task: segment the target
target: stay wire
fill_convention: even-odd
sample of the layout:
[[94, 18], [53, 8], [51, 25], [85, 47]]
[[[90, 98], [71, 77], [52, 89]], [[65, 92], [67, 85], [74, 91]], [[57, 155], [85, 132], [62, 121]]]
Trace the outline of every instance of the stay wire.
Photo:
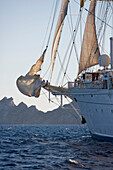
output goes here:
[[60, 1], [56, 0], [56, 3], [54, 13], [52, 23], [50, 31], [49, 36], [47, 43], [47, 47], [48, 46], [50, 39], [53, 26], [55, 18], [58, 5], [58, 2]]
[[[63, 65], [64, 65], [66, 61], [67, 54], [71, 45], [72, 40], [75, 40], [77, 33], [80, 22], [80, 15], [78, 15], [77, 21], [75, 27], [75, 28], [71, 37], [66, 51], [63, 59], [63, 63], [62, 61]], [[58, 83], [60, 79], [61, 75], [60, 70], [58, 76], [56, 83], [58, 84]], [[73, 39], [73, 37], [74, 37], [74, 38]]]
[[[70, 14], [70, 22], [69, 22], [69, 18], [68, 20], [70, 31], [72, 38], [73, 36], [73, 29], [72, 16]], [[75, 43], [74, 39], [73, 38], [73, 43], [76, 56], [77, 61], [78, 63], [78, 55]], [[68, 9], [70, 9], [70, 13], [71, 13], [71, 8]], [[70, 23], [71, 22], [71, 25]]]
[[[69, 56], [65, 70], [62, 82], [63, 85], [64, 79], [64, 78], [66, 74], [70, 60], [73, 48], [73, 43], [70, 50]], [[70, 80], [71, 80], [71, 79], [70, 78]]]
[[[72, 103], [72, 101], [71, 103], [66, 95], [66, 98], [72, 108], [78, 116], [82, 119], [82, 117], [79, 111], [78, 112], [78, 108], [77, 110], [76, 108]], [[70, 113], [76, 118], [77, 118], [74, 113]]]
[[[54, 4], [53, 2], [52, 8], [49, 19], [46, 31], [44, 38], [44, 39], [42, 47], [42, 52], [43, 50], [46, 39], [49, 27], [51, 19], [52, 14], [54, 9]], [[48, 38], [46, 46], [48, 46], [49, 42], [49, 38]], [[49, 32], [49, 36], [50, 38], [50, 34]], [[54, 18], [54, 17], [53, 16], [53, 18]]]
[[[66, 67], [64, 74], [63, 81], [62, 79], [62, 83], [63, 85], [64, 78], [66, 74], [70, 60], [72, 52], [75, 42], [76, 33], [74, 29], [75, 36], [73, 33], [73, 41], [70, 51], [69, 56]], [[79, 15], [80, 19], [78, 23], [78, 27], [79, 26], [81, 19], [81, 14], [80, 17]], [[70, 80], [71, 80], [71, 79], [70, 78]]]
[[[52, 12], [53, 14], [53, 9], [54, 9], [54, 12], [51, 26], [48, 39], [46, 46], [47, 49], [49, 44], [52, 31], [55, 18], [58, 5], [58, 2], [60, 1], [56, 0], [55, 9], [53, 8], [52, 9], [51, 14], [49, 20], [47, 29], [45, 37], [46, 40], [46, 36], [49, 28]], [[45, 73], [44, 74], [43, 79], [45, 77], [49, 70], [51, 63], [50, 63]], [[53, 5], [54, 7], [54, 2]], [[43, 45], [44, 47], [44, 42]]]
[[[60, 105], [58, 104], [52, 100], [51, 99], [49, 100], [49, 99], [46, 94], [47, 93], [43, 93], [44, 96], [45, 94], [45, 97], [51, 102], [57, 105], [58, 106]], [[43, 91], [43, 90], [42, 89], [42, 91]]]
[[[94, 15], [96, 18], [104, 23], [106, 22], [104, 21], [98, 17], [99, 16]], [[83, 7], [82, 7], [84, 10], [93, 15], [87, 8]], [[106, 25], [113, 29], [113, 27], [107, 23], [106, 24]], [[79, 4], [80, 7], [80, 3], [79, 3], [75, 0], [74, 0], [77, 4]]]

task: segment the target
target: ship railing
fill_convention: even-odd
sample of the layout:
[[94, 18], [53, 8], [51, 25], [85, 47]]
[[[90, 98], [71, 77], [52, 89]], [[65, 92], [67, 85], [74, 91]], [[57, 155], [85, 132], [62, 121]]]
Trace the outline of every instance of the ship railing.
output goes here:
[[99, 89], [103, 88], [103, 82], [101, 81], [92, 81], [94, 82], [90, 81], [76, 81], [74, 82], [68, 82], [68, 88], [95, 88]]

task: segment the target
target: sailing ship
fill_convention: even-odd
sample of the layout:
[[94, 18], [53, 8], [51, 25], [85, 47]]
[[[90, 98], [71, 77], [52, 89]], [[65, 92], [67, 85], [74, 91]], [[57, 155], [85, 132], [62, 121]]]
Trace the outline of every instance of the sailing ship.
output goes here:
[[[62, 69], [64, 70], [63, 75], [64, 79], [67, 75], [67, 66], [70, 61], [70, 57], [72, 54], [73, 47], [76, 55], [76, 70], [78, 70], [76, 78], [72, 81], [67, 81], [67, 87], [61, 86], [52, 85], [51, 80], [49, 83], [44, 81], [43, 79], [37, 72], [41, 70], [41, 66], [44, 60], [44, 57], [48, 48], [48, 44], [42, 55], [38, 60], [31, 68], [29, 72], [24, 76], [20, 76], [17, 80], [17, 87], [24, 95], [31, 96], [39, 97], [40, 95], [41, 88], [46, 89], [54, 95], [61, 95], [61, 104], [62, 102], [62, 95], [67, 96], [75, 102], [77, 106], [76, 111], [80, 110], [79, 111], [82, 117], [84, 117], [87, 123], [87, 125], [92, 136], [95, 138], [106, 140], [113, 140], [113, 36], [112, 38], [113, 30], [112, 24], [113, 12], [113, 0], [90, 0], [92, 1], [84, 0], [80, 0], [79, 4], [77, 0], [74, 0], [74, 2], [78, 4], [80, 8], [76, 27], [72, 31], [70, 44], [70, 52], [68, 53], [66, 50], [66, 55], [69, 54], [69, 59], [64, 58], [63, 62], [60, 61]], [[58, 49], [60, 42], [61, 35], [65, 19], [67, 15], [68, 7], [71, 1], [72, 0], [63, 0], [61, 6], [59, 15], [53, 40], [51, 60], [51, 72], [50, 81], [53, 74], [56, 59], [59, 54]], [[76, 43], [78, 43], [78, 39], [76, 37], [78, 31], [80, 35], [80, 40], [82, 33], [78, 28], [82, 19], [82, 14], [84, 10], [87, 14], [87, 18], [85, 22], [84, 32], [79, 59], [76, 50]], [[107, 51], [104, 48], [103, 42], [107, 42], [105, 45], [108, 49], [108, 43], [106, 39], [110, 39], [110, 52], [104, 53]], [[63, 67], [66, 59], [67, 61], [66, 69]], [[89, 9], [84, 6], [88, 3], [89, 5]], [[96, 13], [99, 8], [98, 15]]]

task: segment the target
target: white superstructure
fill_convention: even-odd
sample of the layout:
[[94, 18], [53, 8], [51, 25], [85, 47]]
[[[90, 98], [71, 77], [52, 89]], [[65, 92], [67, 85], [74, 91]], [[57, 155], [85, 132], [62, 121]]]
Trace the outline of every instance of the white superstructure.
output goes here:
[[[94, 137], [104, 139], [105, 137], [108, 138], [113, 138], [113, 77], [111, 74], [113, 73], [110, 71], [106, 71], [102, 70], [104, 71], [100, 73], [90, 73], [85, 74], [86, 77], [90, 76], [90, 78], [94, 79], [94, 76], [95, 78], [95, 80], [91, 81], [88, 79], [89, 80], [78, 81], [74, 83], [70, 82], [69, 84], [69, 88], [74, 99], [77, 103], [81, 111], [81, 112], [87, 123], [89, 130]], [[98, 74], [98, 80], [96, 80], [97, 76], [97, 74]]]

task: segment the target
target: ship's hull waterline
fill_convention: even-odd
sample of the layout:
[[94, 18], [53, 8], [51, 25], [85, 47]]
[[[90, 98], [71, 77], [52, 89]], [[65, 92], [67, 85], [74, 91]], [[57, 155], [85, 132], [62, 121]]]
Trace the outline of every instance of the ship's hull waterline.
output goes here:
[[113, 88], [112, 90], [104, 89], [84, 89], [70, 88], [71, 93], [73, 97], [77, 103], [82, 115], [85, 119], [87, 123], [87, 125], [92, 136], [97, 139], [106, 140], [112, 140], [113, 142]]

